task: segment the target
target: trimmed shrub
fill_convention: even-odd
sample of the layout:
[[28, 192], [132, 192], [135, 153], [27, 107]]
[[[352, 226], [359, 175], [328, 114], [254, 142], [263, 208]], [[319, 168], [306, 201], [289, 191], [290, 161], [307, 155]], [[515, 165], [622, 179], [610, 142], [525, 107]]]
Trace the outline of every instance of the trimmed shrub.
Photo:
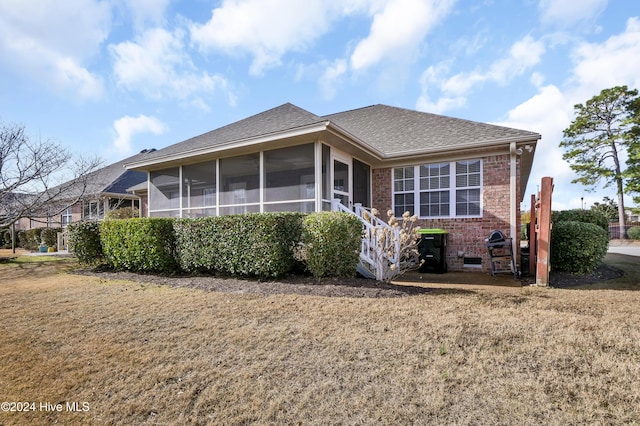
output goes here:
[[68, 247], [70, 252], [73, 253], [81, 264], [95, 264], [103, 260], [103, 254], [100, 236], [100, 223], [96, 221], [87, 221], [85, 222], [79, 222], [71, 224], [67, 227], [68, 233]]
[[554, 224], [558, 222], [571, 221], [594, 224], [609, 232], [609, 223], [607, 217], [601, 212], [591, 210], [573, 209], [572, 210], [556, 211], [552, 211], [552, 221]]
[[301, 239], [303, 214], [298, 213], [264, 213], [256, 214], [234, 215], [193, 219], [179, 219], [175, 221], [176, 245], [177, 259], [181, 268], [188, 272], [216, 272], [241, 276], [276, 277], [290, 272], [295, 266], [293, 249]]
[[628, 237], [635, 240], [640, 240], [640, 227], [638, 226], [632, 226], [634, 227], [630, 227], [627, 232]]
[[45, 243], [48, 247], [52, 247], [57, 246], [57, 233], [62, 232], [62, 228], [43, 228], [41, 231], [41, 241]]
[[26, 231], [22, 230], [18, 230], [17, 232], [16, 230], [16, 246], [22, 248], [27, 244], [26, 239]]
[[163, 218], [139, 218], [135, 219], [103, 221], [100, 228], [100, 238], [105, 259], [112, 268], [141, 272], [174, 272], [177, 268], [175, 257], [175, 236], [173, 228], [173, 219]]
[[342, 212], [320, 212], [308, 215], [304, 220], [303, 236], [300, 256], [304, 261], [307, 268], [316, 278], [329, 277], [349, 277], [355, 275], [359, 259], [363, 228], [359, 219], [354, 215]]
[[551, 236], [551, 263], [552, 269], [576, 274], [588, 274], [592, 273], [605, 256], [608, 248], [608, 232], [595, 224], [573, 221], [560, 221], [553, 224]]
[[25, 231], [20, 240], [20, 246], [27, 250], [33, 250], [31, 251], [37, 250], [41, 242], [41, 232], [43, 228], [33, 228]]

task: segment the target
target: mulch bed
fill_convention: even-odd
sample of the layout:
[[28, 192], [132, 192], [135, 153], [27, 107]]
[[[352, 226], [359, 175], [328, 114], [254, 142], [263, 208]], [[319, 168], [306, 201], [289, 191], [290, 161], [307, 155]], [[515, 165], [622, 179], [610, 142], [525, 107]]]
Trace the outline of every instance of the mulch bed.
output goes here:
[[331, 297], [378, 298], [390, 298], [403, 297], [427, 293], [434, 290], [418, 286], [404, 285], [396, 285], [384, 282], [357, 277], [336, 279], [326, 278], [320, 281], [308, 276], [300, 275], [294, 275], [272, 280], [262, 280], [246, 278], [224, 277], [207, 275], [197, 276], [168, 276], [153, 274], [143, 274], [121, 271], [104, 271], [97, 269], [84, 268], [74, 270], [73, 273], [94, 276], [106, 279], [119, 279], [150, 284], [167, 285], [174, 287], [194, 288], [206, 291], [233, 293], [250, 293], [266, 296], [280, 294], [292, 294]]
[[549, 281], [551, 286], [559, 288], [565, 288], [593, 284], [599, 282], [618, 278], [624, 275], [624, 272], [619, 269], [609, 265], [601, 263], [592, 274], [580, 275], [575, 275], [567, 273], [555, 271], [550, 271]]
[[[105, 279], [126, 280], [149, 284], [166, 285], [174, 287], [192, 288], [215, 292], [238, 293], [248, 293], [266, 296], [280, 294], [293, 294], [328, 297], [387, 298], [403, 297], [433, 292], [433, 289], [407, 284], [399, 285], [357, 277], [347, 278], [326, 278], [319, 281], [310, 276], [300, 275], [292, 275], [277, 279], [263, 280], [225, 276], [203, 275], [198, 276], [186, 275], [176, 275], [172, 276], [153, 274], [144, 274], [122, 271], [107, 270], [99, 268], [81, 268], [73, 270], [75, 274], [99, 277]], [[592, 274], [582, 275], [576, 275], [555, 271], [550, 272], [550, 285], [557, 288], [565, 288], [591, 284], [621, 277], [625, 273], [614, 267], [602, 263]]]

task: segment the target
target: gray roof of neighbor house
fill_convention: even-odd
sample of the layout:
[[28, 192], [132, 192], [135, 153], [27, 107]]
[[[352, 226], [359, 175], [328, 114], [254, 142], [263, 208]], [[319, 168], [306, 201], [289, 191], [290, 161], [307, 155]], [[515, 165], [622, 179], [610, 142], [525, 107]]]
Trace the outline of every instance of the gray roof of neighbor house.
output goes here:
[[134, 158], [123, 160], [128, 168], [144, 168], [150, 165], [174, 160], [179, 157], [189, 157], [246, 144], [275, 140], [288, 135], [321, 132], [327, 130], [342, 135], [380, 160], [416, 155], [467, 149], [473, 147], [489, 146], [515, 142], [536, 142], [541, 136], [533, 132], [416, 111], [384, 105], [376, 105], [323, 116], [318, 116], [290, 103], [277, 107], [148, 154], [143, 158]]
[[[139, 153], [127, 158], [98, 169], [88, 175], [87, 183], [87, 187], [84, 192], [86, 196], [94, 196], [102, 194], [120, 194], [127, 195], [128, 188], [142, 182], [146, 181], [148, 173], [134, 170], [129, 170], [125, 168], [125, 164], [142, 160], [147, 155], [156, 150], [144, 150]], [[77, 187], [73, 187], [67, 192], [70, 198], [77, 196], [82, 192], [82, 184], [78, 183]]]

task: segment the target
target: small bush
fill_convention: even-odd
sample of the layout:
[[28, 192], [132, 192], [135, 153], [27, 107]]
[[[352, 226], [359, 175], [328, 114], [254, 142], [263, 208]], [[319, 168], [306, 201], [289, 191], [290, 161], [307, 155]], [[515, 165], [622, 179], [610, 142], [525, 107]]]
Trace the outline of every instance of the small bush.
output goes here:
[[551, 265], [553, 270], [563, 271], [576, 274], [591, 274], [604, 258], [608, 247], [608, 232], [595, 224], [573, 221], [554, 222], [551, 235]]
[[572, 210], [556, 211], [552, 211], [552, 221], [554, 224], [558, 222], [571, 221], [594, 224], [609, 232], [609, 223], [607, 217], [601, 212], [591, 210], [573, 209]]
[[177, 268], [175, 257], [175, 236], [173, 228], [173, 220], [165, 218], [139, 218], [135, 219], [104, 221], [101, 225], [100, 234], [101, 242], [104, 255], [109, 265], [115, 268], [139, 272], [174, 272]]
[[627, 234], [630, 239], [639, 240], [640, 240], [640, 227], [638, 226], [633, 226], [632, 228], [631, 226], [627, 232]]
[[304, 224], [301, 251], [301, 257], [309, 271], [317, 278], [328, 277], [349, 277], [355, 275], [359, 259], [363, 228], [358, 216], [340, 212], [320, 212], [308, 215], [304, 220]]
[[27, 245], [26, 238], [26, 231], [22, 230], [18, 230], [17, 232], [16, 230], [16, 246], [21, 248], [25, 248], [24, 245]]
[[[11, 248], [12, 246], [12, 233], [11, 229], [5, 229], [3, 230], [2, 231], [3, 239], [3, 243], [2, 248]], [[17, 230], [16, 232], [16, 239], [17, 239]], [[17, 240], [16, 240], [16, 246], [18, 242]]]
[[85, 222], [79, 222], [71, 224], [67, 227], [68, 233], [68, 247], [70, 252], [74, 254], [80, 263], [89, 265], [98, 263], [104, 259], [100, 235], [100, 223], [96, 221], [87, 221]]
[[263, 213], [258, 214], [234, 215], [193, 219], [179, 219], [175, 223], [177, 259], [180, 267], [187, 272], [217, 272], [241, 276], [276, 277], [290, 272], [295, 266], [293, 248], [301, 239], [303, 215], [298, 213]]
[[43, 228], [41, 231], [41, 241], [45, 243], [48, 247], [52, 247], [57, 246], [57, 236], [59, 232], [62, 232], [62, 228]]
[[20, 235], [20, 246], [27, 250], [37, 250], [41, 242], [41, 232], [43, 228], [34, 228], [27, 230], [23, 231], [24, 233]]

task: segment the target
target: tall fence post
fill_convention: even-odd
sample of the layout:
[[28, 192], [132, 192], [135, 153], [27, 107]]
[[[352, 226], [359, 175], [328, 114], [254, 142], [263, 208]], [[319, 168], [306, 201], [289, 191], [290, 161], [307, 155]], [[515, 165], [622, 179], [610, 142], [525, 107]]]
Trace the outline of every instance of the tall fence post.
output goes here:
[[531, 277], [535, 276], [536, 268], [537, 241], [536, 232], [536, 195], [532, 193], [531, 197], [530, 214], [529, 233], [528, 237], [529, 243], [529, 274]]
[[551, 215], [551, 205], [553, 186], [553, 178], [549, 177], [542, 177], [542, 185], [539, 198], [539, 211], [537, 225], [538, 229], [537, 236], [537, 260], [536, 285], [544, 286], [548, 286], [549, 282], [550, 260]]

